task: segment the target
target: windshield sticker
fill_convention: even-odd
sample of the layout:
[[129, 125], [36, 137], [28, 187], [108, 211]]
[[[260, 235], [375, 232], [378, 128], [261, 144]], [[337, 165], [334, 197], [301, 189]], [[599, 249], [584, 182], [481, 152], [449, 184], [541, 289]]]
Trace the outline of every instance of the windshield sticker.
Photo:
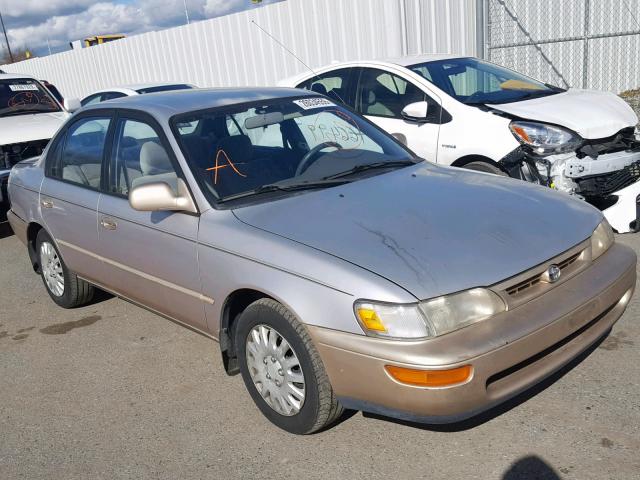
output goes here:
[[10, 90], [15, 92], [32, 91], [37, 91], [39, 90], [36, 84], [14, 84], [13, 85], [9, 85]]
[[[224, 150], [220, 149], [216, 152], [215, 162], [215, 166], [211, 168], [205, 170], [214, 172], [214, 185], [218, 184], [218, 170], [223, 169], [221, 168], [231, 167], [236, 174], [241, 177], [246, 178], [247, 176], [239, 171], [235, 164]], [[226, 163], [220, 164], [220, 157], [224, 157], [224, 160], [226, 160]]]
[[293, 103], [305, 110], [313, 109], [318, 108], [322, 108], [336, 106], [335, 104], [327, 99], [318, 97], [311, 98], [306, 98], [292, 101]]

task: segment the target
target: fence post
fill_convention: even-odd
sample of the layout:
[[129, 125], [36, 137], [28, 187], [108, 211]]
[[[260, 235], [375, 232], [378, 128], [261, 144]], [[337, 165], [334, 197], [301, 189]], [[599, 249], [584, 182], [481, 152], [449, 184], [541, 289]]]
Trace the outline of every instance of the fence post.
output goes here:
[[589, 31], [590, 9], [590, 0], [585, 0], [584, 15], [583, 38], [583, 54], [582, 77], [582, 88], [587, 89], [588, 79], [589, 50]]
[[489, 12], [488, 11], [488, 0], [476, 0], [476, 17], [475, 21], [476, 35], [476, 56], [482, 59], [487, 59], [488, 53], [487, 49], [488, 31]]

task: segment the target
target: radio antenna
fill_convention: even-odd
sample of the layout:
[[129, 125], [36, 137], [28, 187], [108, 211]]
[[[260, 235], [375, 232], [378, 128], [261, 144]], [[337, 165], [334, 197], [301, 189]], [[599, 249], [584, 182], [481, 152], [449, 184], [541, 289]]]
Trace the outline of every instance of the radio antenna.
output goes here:
[[[251, 20], [251, 24], [252, 23], [271, 39], [279, 45], [299, 62], [313, 74], [318, 80], [322, 80], [320, 76], [308, 65], [292, 51], [288, 48], [279, 40], [258, 24], [253, 20]], [[337, 92], [332, 92], [342, 103], [346, 105], [346, 103]]]

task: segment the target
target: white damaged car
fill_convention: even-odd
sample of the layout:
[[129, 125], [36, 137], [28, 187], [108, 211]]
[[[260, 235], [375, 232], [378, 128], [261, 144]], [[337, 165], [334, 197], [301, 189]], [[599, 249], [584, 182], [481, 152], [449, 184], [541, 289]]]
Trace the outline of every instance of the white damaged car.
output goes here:
[[637, 116], [627, 103], [612, 93], [588, 90], [564, 89], [543, 83], [508, 69], [475, 58], [445, 55], [421, 55], [386, 61], [363, 61], [335, 64], [280, 82], [282, 86], [305, 88], [324, 94], [351, 107], [399, 139], [420, 156], [438, 163], [509, 176], [545, 185], [581, 198], [601, 209], [615, 230], [621, 233], [639, 230], [637, 198], [640, 192], [640, 143], [636, 135]]
[[13, 74], [0, 74], [0, 222], [4, 221], [4, 216], [8, 208], [7, 185], [10, 170], [15, 164], [24, 159], [41, 155], [49, 141], [70, 115], [49, 91], [37, 80], [29, 76]]

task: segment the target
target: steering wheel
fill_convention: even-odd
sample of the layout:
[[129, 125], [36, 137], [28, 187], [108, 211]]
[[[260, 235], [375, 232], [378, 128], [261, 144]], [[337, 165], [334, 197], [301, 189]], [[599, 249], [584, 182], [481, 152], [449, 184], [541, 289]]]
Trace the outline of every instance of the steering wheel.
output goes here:
[[297, 167], [295, 175], [298, 176], [305, 172], [317, 159], [317, 156], [320, 151], [326, 148], [332, 147], [340, 150], [343, 148], [340, 144], [330, 141], [319, 144], [307, 152], [301, 160]]

